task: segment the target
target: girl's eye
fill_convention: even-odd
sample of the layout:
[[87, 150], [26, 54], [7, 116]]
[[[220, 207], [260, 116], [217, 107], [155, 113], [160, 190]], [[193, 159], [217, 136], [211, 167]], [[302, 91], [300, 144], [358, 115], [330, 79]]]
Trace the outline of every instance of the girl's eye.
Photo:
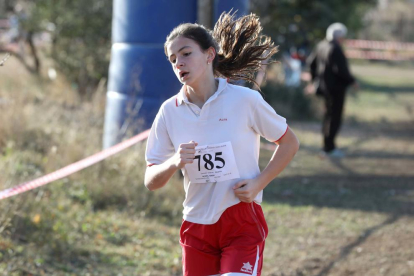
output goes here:
[[175, 64], [176, 60], [175, 59], [170, 62], [173, 64]]
[[184, 56], [188, 56], [192, 53], [190, 52], [186, 53], [184, 53]]

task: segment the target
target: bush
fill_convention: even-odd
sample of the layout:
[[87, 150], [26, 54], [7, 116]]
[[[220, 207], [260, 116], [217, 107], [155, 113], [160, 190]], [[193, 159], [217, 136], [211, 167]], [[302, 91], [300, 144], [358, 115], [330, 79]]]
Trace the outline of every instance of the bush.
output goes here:
[[303, 86], [297, 87], [298, 88], [284, 86], [283, 84], [278, 83], [269, 81], [261, 90], [262, 90], [264, 98], [268, 103], [274, 107], [278, 114], [282, 116], [290, 119], [299, 120], [313, 120], [319, 117], [320, 113], [319, 103], [318, 99], [314, 96], [305, 95], [303, 91]]
[[91, 100], [96, 87], [101, 79], [107, 79], [111, 44], [112, 0], [92, 0], [87, 2], [79, 0], [64, 1], [38, 0], [27, 7], [29, 14], [23, 25], [27, 32], [37, 33], [46, 31], [50, 32], [52, 41], [50, 54], [56, 65], [69, 81], [73, 83], [77, 90], [81, 99]]

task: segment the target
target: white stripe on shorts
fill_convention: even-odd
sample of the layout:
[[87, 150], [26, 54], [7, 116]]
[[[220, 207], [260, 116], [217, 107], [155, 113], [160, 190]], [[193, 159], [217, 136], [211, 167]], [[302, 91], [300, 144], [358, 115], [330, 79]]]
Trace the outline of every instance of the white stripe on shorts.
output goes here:
[[222, 276], [247, 276], [245, 275], [257, 276], [258, 265], [259, 259], [259, 246], [257, 246], [257, 255], [255, 265], [252, 274], [247, 273], [233, 272], [222, 274]]

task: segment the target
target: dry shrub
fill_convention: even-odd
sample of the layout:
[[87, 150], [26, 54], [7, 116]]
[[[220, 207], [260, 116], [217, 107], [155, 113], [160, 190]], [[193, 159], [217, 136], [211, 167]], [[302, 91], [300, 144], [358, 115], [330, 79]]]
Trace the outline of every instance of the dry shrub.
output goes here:
[[[133, 217], [151, 217], [169, 224], [178, 225], [181, 221], [182, 203], [184, 199], [182, 180], [176, 175], [166, 187], [154, 192], [147, 191], [143, 183], [146, 165], [144, 158], [145, 141], [110, 158], [63, 179], [17, 196], [0, 201], [0, 246], [7, 246], [0, 257], [0, 263], [6, 260], [10, 268], [14, 267], [13, 260], [26, 260], [31, 258], [33, 254], [44, 254], [64, 258], [76, 248], [72, 245], [82, 239], [93, 239], [93, 231], [84, 233], [82, 227], [92, 223], [84, 221], [91, 218], [98, 212], [112, 211], [126, 213]], [[87, 102], [80, 102], [72, 88], [66, 82], [58, 77], [57, 81], [51, 82], [24, 75], [17, 77], [12, 74], [0, 75], [0, 81], [10, 82], [5, 90], [0, 91], [0, 99], [3, 99], [0, 113], [0, 190], [31, 180], [69, 165], [101, 150], [105, 107], [105, 80], [101, 82], [93, 99]], [[24, 248], [25, 253], [16, 252], [14, 248]], [[30, 252], [32, 244], [37, 250]], [[95, 228], [99, 228], [100, 224], [96, 222]], [[23, 83], [20, 78], [26, 79]]]
[[3, 102], [0, 102], [1, 113], [0, 120], [0, 148], [3, 152], [7, 147], [11, 147], [15, 144], [22, 139], [24, 131], [26, 128], [26, 120], [25, 116], [16, 111], [23, 109], [20, 101], [13, 101], [3, 99]]
[[162, 220], [168, 221], [172, 219], [179, 220], [181, 216], [182, 202], [184, 198], [184, 194], [182, 184], [182, 180], [175, 176], [166, 186], [159, 190], [151, 192], [144, 187], [144, 176], [146, 165], [144, 158], [145, 141], [97, 165], [78, 175], [77, 181], [81, 181], [84, 183], [91, 201], [95, 210], [111, 208], [123, 209], [134, 213], [140, 216], [144, 216], [157, 217]]

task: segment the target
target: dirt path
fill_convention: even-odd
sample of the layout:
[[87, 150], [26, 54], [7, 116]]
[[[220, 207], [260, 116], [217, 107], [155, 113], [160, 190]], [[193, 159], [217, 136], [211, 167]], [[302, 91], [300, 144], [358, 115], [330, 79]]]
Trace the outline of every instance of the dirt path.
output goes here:
[[[332, 275], [336, 276], [355, 275], [414, 275], [414, 146], [412, 142], [414, 137], [414, 84], [412, 79], [413, 71], [407, 72], [401, 69], [360, 65], [352, 67], [357, 74], [364, 74], [361, 79], [362, 89], [357, 96], [350, 96], [347, 101], [345, 121], [337, 143], [346, 151], [346, 157], [342, 159], [321, 159], [318, 155], [321, 145], [320, 122], [294, 122], [290, 125], [301, 141], [301, 149], [294, 161], [280, 177], [266, 189], [264, 207], [270, 230], [265, 255], [264, 275], [290, 276], [309, 275], [319, 276]], [[263, 151], [263, 166], [270, 155], [270, 151]]]

